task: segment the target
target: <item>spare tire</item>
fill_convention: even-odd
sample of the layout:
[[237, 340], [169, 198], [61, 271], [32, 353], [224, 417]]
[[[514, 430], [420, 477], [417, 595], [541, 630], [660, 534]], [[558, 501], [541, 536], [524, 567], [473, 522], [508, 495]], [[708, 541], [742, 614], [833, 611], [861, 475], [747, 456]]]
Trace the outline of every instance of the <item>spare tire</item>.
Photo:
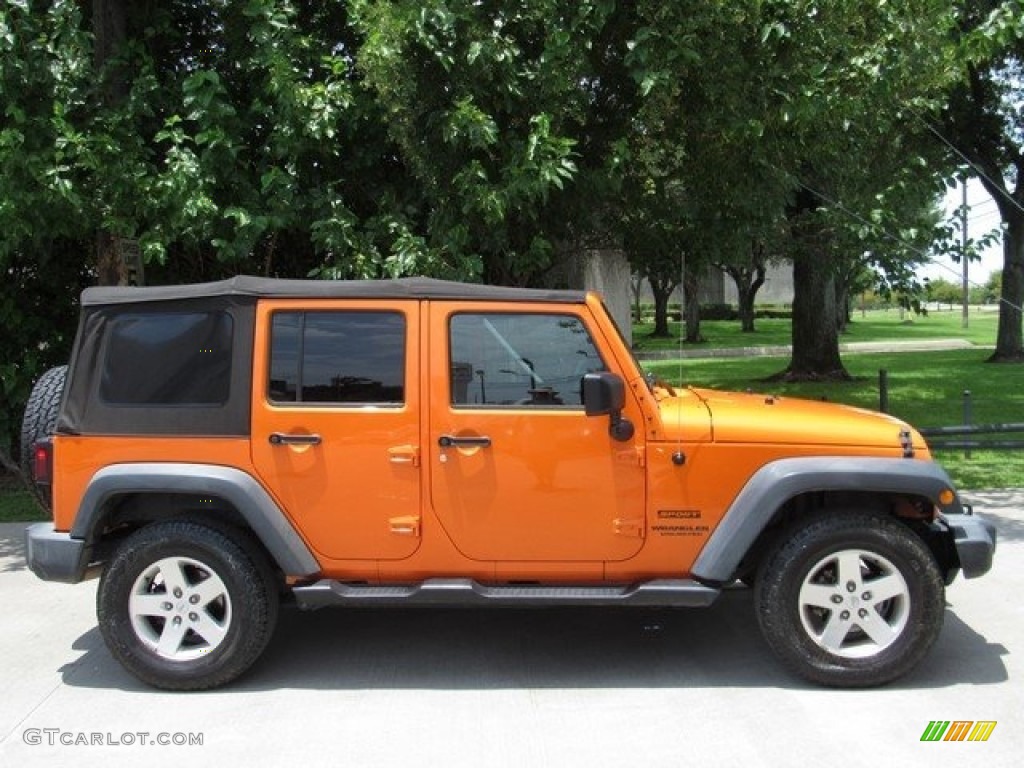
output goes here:
[[[67, 372], [67, 365], [50, 368], [36, 382], [26, 405], [20, 433], [20, 465], [27, 481], [32, 480], [33, 445], [38, 441], [54, 433], [64, 389]], [[49, 509], [49, 500], [36, 490], [35, 484], [29, 483], [43, 504]]]

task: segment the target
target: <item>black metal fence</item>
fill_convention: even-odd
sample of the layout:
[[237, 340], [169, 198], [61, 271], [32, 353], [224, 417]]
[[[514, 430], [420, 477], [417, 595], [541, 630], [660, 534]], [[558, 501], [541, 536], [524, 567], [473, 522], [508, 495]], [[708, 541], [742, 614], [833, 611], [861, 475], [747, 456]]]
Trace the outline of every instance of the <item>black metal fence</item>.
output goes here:
[[[970, 458], [973, 450], [1000, 451], [1024, 450], [1024, 423], [980, 424], [973, 424], [973, 401], [971, 391], [965, 389], [962, 393], [963, 411], [963, 423], [959, 425], [921, 428], [919, 432], [928, 440], [929, 447], [936, 450], [963, 450], [966, 458]], [[879, 371], [879, 411], [888, 414], [889, 402], [888, 372], [883, 369]], [[991, 436], [1009, 436], [1016, 439], [996, 439]]]

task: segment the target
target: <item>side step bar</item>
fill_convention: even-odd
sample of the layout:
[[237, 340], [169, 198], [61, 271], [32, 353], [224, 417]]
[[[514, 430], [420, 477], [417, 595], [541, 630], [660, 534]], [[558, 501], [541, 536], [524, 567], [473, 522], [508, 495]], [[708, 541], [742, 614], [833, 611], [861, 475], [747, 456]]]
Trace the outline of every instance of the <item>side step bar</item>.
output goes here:
[[702, 607], [710, 605], [721, 591], [688, 579], [662, 579], [628, 585], [598, 586], [504, 585], [484, 585], [474, 580], [437, 578], [410, 585], [367, 585], [325, 580], [292, 589], [300, 608], [315, 609], [329, 606], [406, 605], [435, 605], [460, 606], [504, 605], [519, 606], [579, 605], [584, 606], [623, 605], [653, 607]]

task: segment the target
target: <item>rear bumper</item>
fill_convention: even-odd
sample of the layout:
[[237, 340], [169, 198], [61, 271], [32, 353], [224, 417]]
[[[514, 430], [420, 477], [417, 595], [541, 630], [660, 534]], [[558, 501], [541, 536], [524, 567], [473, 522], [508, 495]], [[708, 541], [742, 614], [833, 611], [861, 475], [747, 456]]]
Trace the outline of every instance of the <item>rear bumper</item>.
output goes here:
[[25, 532], [26, 554], [26, 561], [30, 570], [43, 580], [70, 583], [82, 582], [89, 560], [90, 552], [84, 540], [72, 538], [69, 533], [55, 531], [52, 523], [39, 523], [28, 527]]
[[997, 535], [995, 527], [991, 522], [972, 514], [944, 514], [944, 519], [952, 533], [961, 569], [965, 578], [976, 578], [990, 571], [996, 546]]

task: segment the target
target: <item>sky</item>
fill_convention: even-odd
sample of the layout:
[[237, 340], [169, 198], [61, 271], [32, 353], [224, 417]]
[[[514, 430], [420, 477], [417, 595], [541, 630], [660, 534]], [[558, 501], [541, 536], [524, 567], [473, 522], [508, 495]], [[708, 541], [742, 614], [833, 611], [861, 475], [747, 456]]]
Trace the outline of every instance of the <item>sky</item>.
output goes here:
[[[978, 180], [971, 178], [967, 186], [969, 211], [968, 216], [968, 237], [978, 238], [991, 230], [1000, 228], [1000, 218], [996, 205]], [[1001, 269], [1003, 260], [1001, 238], [984, 251], [980, 262], [972, 261], [969, 265], [969, 279], [972, 284], [983, 285], [992, 271]], [[918, 269], [917, 273], [920, 278], [942, 278], [958, 284], [962, 278], [962, 267], [948, 257], [938, 257], [935, 261]], [[952, 218], [956, 216], [962, 201], [962, 186], [947, 190], [945, 205], [947, 217]]]

